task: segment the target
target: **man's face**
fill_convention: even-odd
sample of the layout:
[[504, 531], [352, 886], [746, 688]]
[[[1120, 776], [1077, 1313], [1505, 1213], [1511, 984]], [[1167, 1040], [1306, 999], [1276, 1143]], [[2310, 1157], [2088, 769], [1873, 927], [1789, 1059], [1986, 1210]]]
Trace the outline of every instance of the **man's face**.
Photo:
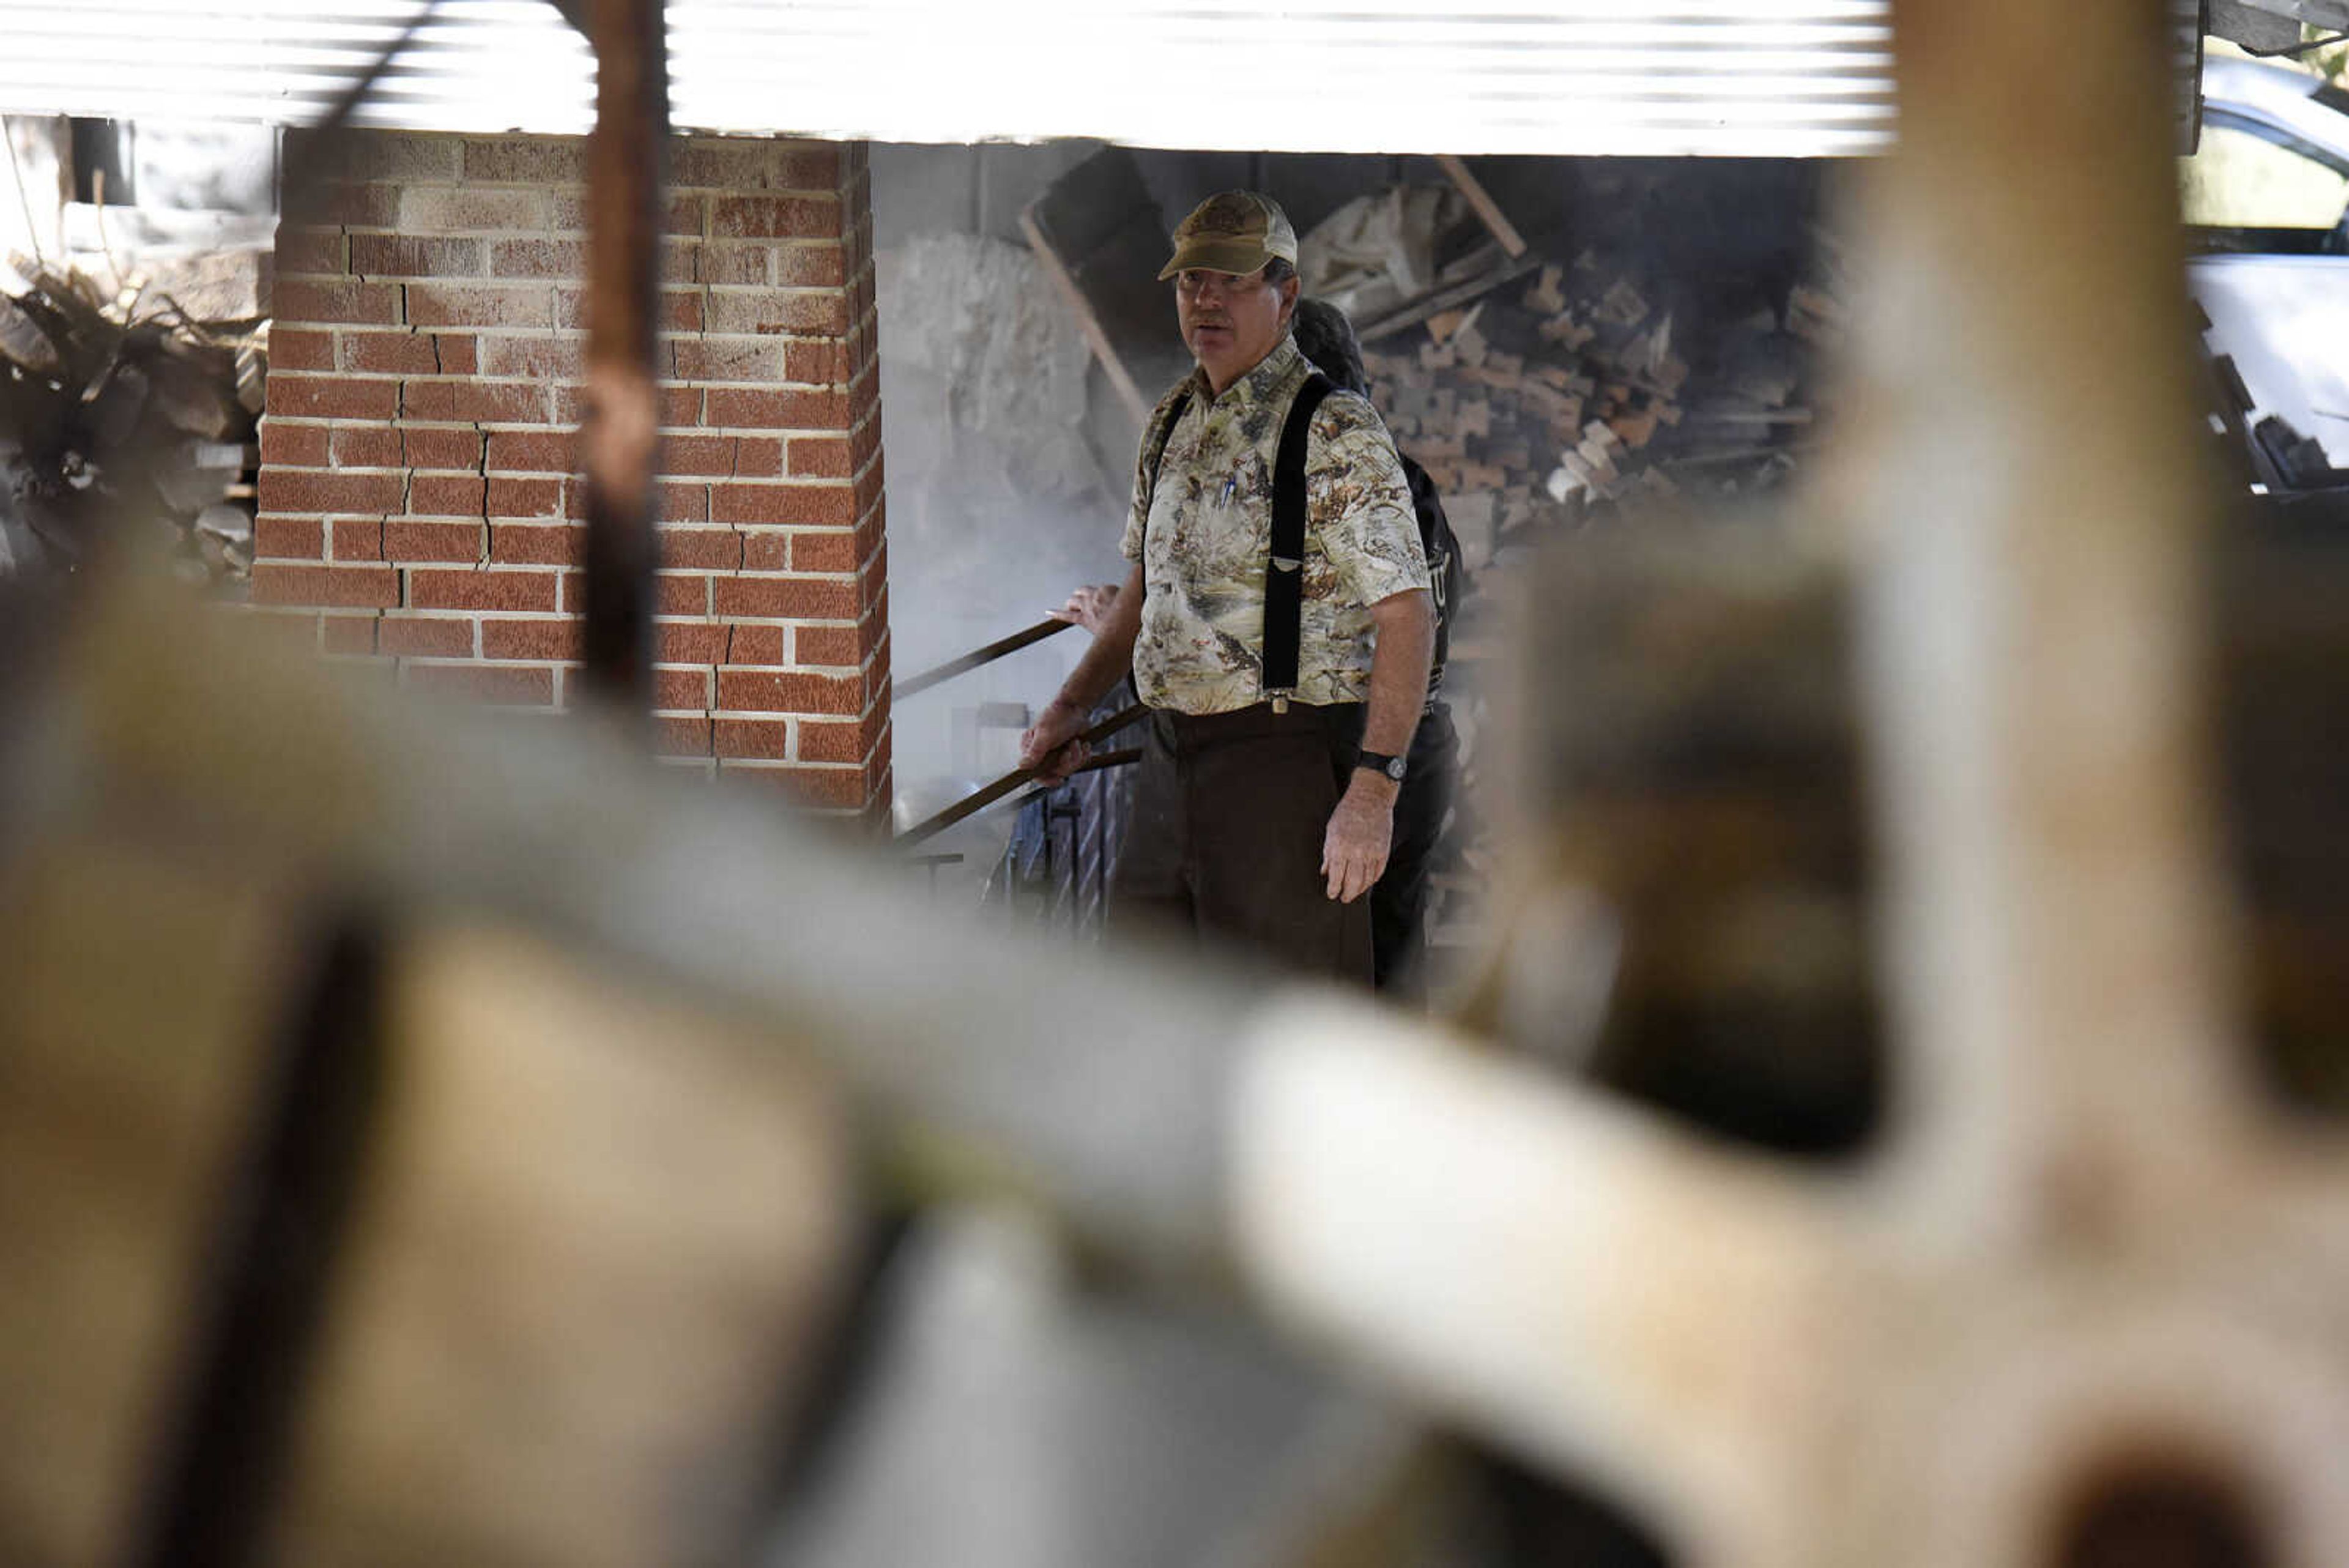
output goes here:
[[1292, 276], [1278, 286], [1267, 282], [1261, 270], [1242, 275], [1199, 269], [1187, 269], [1175, 275], [1175, 295], [1182, 337], [1218, 394], [1260, 362], [1279, 343], [1299, 291], [1299, 280]]

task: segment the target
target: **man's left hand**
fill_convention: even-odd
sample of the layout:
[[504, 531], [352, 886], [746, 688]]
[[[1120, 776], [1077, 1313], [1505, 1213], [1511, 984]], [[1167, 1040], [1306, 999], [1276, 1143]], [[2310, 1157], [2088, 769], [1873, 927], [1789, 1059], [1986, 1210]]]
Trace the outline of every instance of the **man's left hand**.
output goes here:
[[1073, 590], [1065, 605], [1059, 610], [1051, 612], [1051, 618], [1078, 625], [1098, 638], [1107, 625], [1120, 593], [1119, 584], [1102, 584], [1080, 587]]
[[1350, 903], [1366, 893], [1381, 876], [1391, 850], [1393, 786], [1359, 771], [1332, 814], [1326, 829], [1322, 867], [1329, 898]]

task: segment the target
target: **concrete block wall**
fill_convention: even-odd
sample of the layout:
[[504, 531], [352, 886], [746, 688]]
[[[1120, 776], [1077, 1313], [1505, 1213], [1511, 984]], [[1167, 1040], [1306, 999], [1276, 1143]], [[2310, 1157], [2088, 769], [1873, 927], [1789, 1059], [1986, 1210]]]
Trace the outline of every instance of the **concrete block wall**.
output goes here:
[[[332, 178], [290, 193], [279, 237], [253, 602], [328, 655], [375, 661], [401, 684], [541, 712], [562, 709], [576, 693], [584, 492], [574, 452], [585, 326], [584, 142], [575, 139], [367, 132], [341, 138], [326, 161]], [[882, 816], [891, 792], [886, 582], [869, 180], [862, 144], [680, 138], [672, 145], [662, 242], [664, 414], [657, 678], [660, 746], [682, 765], [771, 780], [812, 807]]]

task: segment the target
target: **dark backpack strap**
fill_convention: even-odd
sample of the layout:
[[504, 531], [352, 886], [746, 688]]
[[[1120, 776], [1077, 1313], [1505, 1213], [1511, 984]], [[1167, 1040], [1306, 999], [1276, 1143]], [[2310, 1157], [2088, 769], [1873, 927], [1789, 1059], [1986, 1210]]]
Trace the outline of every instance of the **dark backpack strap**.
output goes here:
[[1154, 493], [1165, 451], [1174, 430], [1185, 411], [1189, 401], [1188, 388], [1177, 391], [1167, 407], [1164, 418], [1155, 430], [1144, 465], [1147, 482], [1143, 509], [1145, 523], [1152, 504], [1154, 501]]
[[1425, 469], [1407, 454], [1399, 453], [1431, 578], [1436, 622], [1436, 640], [1431, 666], [1430, 696], [1440, 690], [1443, 672], [1448, 657], [1449, 629], [1468, 585], [1457, 539], [1452, 532], [1435, 483]]
[[1270, 551], [1264, 594], [1263, 649], [1263, 688], [1282, 707], [1298, 685], [1301, 633], [1302, 567], [1305, 550], [1307, 500], [1306, 479], [1308, 435], [1314, 414], [1335, 385], [1318, 371], [1308, 379], [1297, 394], [1283, 428], [1274, 467], [1271, 504]]

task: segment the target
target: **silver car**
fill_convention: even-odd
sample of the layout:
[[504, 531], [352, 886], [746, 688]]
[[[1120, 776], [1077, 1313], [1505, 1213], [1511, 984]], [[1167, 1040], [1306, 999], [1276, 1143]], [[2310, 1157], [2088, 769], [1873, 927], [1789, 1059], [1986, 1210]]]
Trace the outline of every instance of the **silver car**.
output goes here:
[[2189, 261], [2189, 288], [2206, 319], [2205, 342], [2220, 382], [2219, 414], [2248, 457], [2251, 483], [2273, 493], [2349, 487], [2349, 93], [2309, 74], [2245, 60], [2211, 58], [2203, 71], [2204, 119], [2200, 151], [2184, 167], [2182, 201], [2197, 254]]

